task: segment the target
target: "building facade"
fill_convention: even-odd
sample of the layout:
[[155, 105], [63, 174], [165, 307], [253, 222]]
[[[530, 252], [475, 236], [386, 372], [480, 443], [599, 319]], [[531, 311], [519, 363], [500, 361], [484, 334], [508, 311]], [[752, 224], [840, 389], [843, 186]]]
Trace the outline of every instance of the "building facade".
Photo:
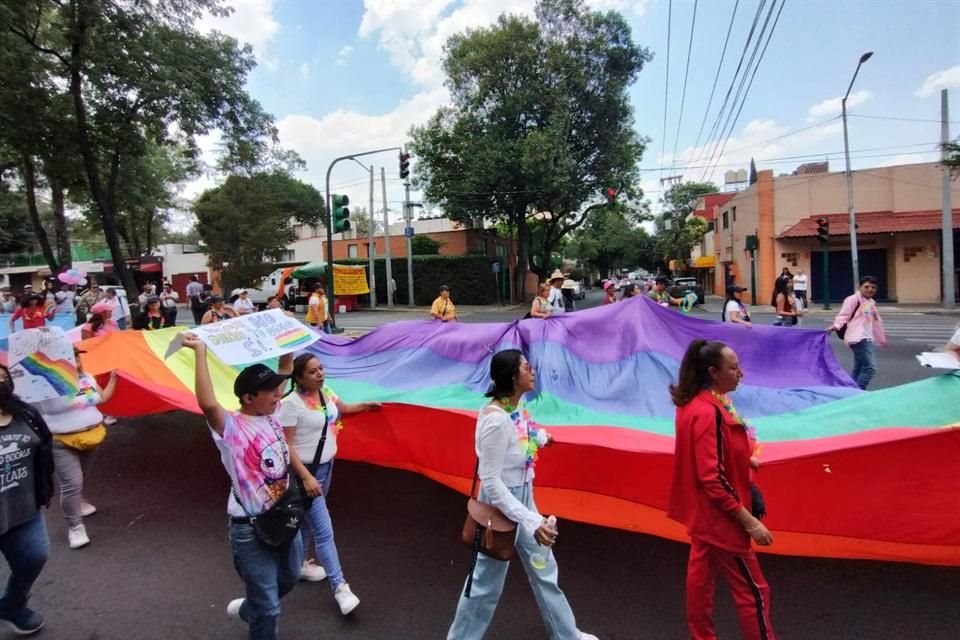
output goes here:
[[[776, 277], [785, 266], [793, 273], [802, 270], [809, 275], [811, 300], [822, 303], [825, 286], [828, 282], [830, 299], [839, 300], [852, 292], [853, 286], [845, 172], [812, 171], [774, 178], [773, 171], [759, 171], [755, 184], [712, 207], [712, 227], [691, 264], [708, 265], [708, 246], [713, 256], [713, 293], [723, 295], [728, 284], [734, 283], [757, 291], [753, 304], [769, 304]], [[936, 303], [941, 301], [941, 167], [936, 162], [858, 170], [853, 172], [854, 201], [857, 223], [859, 271], [861, 275], [873, 275], [881, 281], [878, 299], [906, 303]], [[817, 238], [817, 219], [825, 216], [829, 222], [830, 238], [826, 248], [828, 263], [824, 271], [824, 247]], [[954, 264], [956, 268], [960, 251], [960, 208], [953, 208]], [[960, 203], [960, 181], [951, 182], [953, 204]]]

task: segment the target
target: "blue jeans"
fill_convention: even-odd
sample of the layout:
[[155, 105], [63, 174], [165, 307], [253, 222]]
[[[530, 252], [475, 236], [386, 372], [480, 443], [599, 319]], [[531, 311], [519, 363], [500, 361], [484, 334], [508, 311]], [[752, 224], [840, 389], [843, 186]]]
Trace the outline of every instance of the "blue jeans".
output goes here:
[[851, 376], [861, 389], [865, 390], [876, 373], [876, 365], [873, 340], [862, 340], [861, 341], [850, 345], [854, 355], [854, 364]]
[[13, 619], [24, 611], [30, 596], [31, 588], [41, 572], [47, 560], [49, 541], [47, 530], [43, 515], [39, 510], [33, 519], [10, 530], [0, 536], [0, 551], [6, 559], [11, 571], [4, 594], [0, 600], [0, 618]]
[[[579, 634], [573, 613], [565, 596], [558, 585], [558, 568], [553, 552], [549, 554], [546, 567], [540, 571], [530, 565], [530, 555], [541, 549], [533, 537], [519, 532], [516, 541], [516, 556], [526, 572], [550, 640], [578, 640]], [[466, 599], [462, 590], [454, 620], [448, 632], [447, 640], [480, 640], [484, 635], [491, 621], [503, 588], [510, 562], [499, 561], [480, 554], [477, 560], [470, 597]], [[511, 493], [532, 510], [537, 511], [532, 496], [532, 484], [510, 488]], [[484, 493], [481, 488], [480, 500], [484, 500]]]
[[246, 585], [245, 601], [240, 609], [240, 618], [249, 625], [249, 640], [277, 640], [279, 636], [278, 620], [281, 612], [280, 599], [292, 590], [297, 582], [303, 558], [303, 544], [299, 534], [286, 549], [275, 550], [264, 545], [256, 538], [252, 525], [230, 522], [229, 533], [235, 569]]
[[332, 477], [333, 459], [329, 462], [318, 465], [315, 476], [322, 489], [322, 495], [314, 499], [310, 510], [307, 515], [307, 521], [314, 543], [317, 561], [325, 569], [331, 587], [334, 591], [346, 582], [340, 563], [334, 537], [334, 532], [331, 518], [326, 501], [330, 488]]

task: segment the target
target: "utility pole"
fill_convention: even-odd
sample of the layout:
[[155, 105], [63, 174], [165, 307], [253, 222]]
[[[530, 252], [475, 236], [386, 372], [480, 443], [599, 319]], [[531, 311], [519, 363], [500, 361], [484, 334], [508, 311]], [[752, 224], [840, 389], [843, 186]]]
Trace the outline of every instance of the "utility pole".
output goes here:
[[375, 309], [377, 304], [376, 293], [375, 262], [375, 248], [374, 235], [375, 223], [374, 200], [375, 178], [375, 168], [372, 164], [369, 169], [370, 173], [369, 198], [369, 227], [368, 250], [370, 302], [371, 309]]
[[[956, 307], [955, 296], [955, 286], [953, 228], [951, 185], [951, 178], [949, 169], [944, 161], [942, 168], [942, 284], [943, 288], [942, 299], [944, 309], [952, 310]], [[942, 161], [947, 159], [946, 144], [950, 141], [949, 130], [948, 89], [941, 89], [941, 145]]]
[[394, 306], [394, 293], [392, 271], [392, 262], [390, 242], [390, 228], [388, 216], [388, 207], [385, 168], [381, 166], [382, 201], [383, 205], [384, 231], [385, 249], [385, 273], [387, 292], [387, 306], [392, 309]]
[[406, 239], [407, 263], [408, 295], [408, 307], [415, 307], [414, 298], [413, 265], [412, 254], [412, 245], [413, 229], [412, 225], [413, 211], [413, 207], [410, 201], [410, 185], [407, 181], [405, 185], [404, 216], [406, 223], [405, 233]]
[[846, 180], [848, 204], [849, 234], [850, 238], [853, 280], [853, 291], [857, 291], [859, 287], [859, 266], [856, 221], [853, 194], [853, 183], [850, 159], [847, 118], [847, 101], [860, 68], [864, 63], [872, 57], [873, 51], [862, 54], [847, 90], [841, 102], [842, 110], [846, 172]]

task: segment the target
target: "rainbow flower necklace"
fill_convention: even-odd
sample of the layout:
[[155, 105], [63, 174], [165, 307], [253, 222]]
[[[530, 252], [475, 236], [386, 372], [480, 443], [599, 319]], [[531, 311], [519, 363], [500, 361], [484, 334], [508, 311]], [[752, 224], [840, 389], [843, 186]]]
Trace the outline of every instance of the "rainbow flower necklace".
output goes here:
[[[329, 397], [333, 392], [325, 385], [320, 392], [315, 393], [306, 393], [302, 391], [298, 392], [308, 410], [315, 411], [322, 411], [326, 419], [328, 419], [328, 410], [325, 402], [321, 400], [321, 394]], [[341, 418], [338, 416], [334, 425], [337, 433], [341, 432], [344, 426]]]
[[525, 455], [525, 463], [527, 468], [534, 468], [539, 457], [538, 452], [541, 446], [536, 436], [536, 425], [523, 401], [514, 406], [511, 402], [509, 397], [502, 397], [498, 399], [513, 421], [521, 448]]
[[[712, 389], [709, 390], [711, 394], [737, 422], [743, 426], [747, 432], [748, 438], [753, 442], [757, 442], [756, 428], [752, 425], [737, 411], [728, 395], [718, 393]], [[754, 455], [758, 455], [760, 450], [759, 444], [755, 445]]]

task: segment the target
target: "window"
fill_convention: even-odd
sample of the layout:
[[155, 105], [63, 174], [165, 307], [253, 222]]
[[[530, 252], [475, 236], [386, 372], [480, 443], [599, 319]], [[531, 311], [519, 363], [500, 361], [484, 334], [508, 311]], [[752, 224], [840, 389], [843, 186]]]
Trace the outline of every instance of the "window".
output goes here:
[[347, 248], [348, 248], [348, 258], [358, 258], [358, 244], [349, 244]]
[[285, 250], [279, 254], [279, 262], [291, 262], [295, 261], [295, 252], [292, 250]]
[[507, 257], [507, 246], [502, 244], [496, 244], [496, 257]]
[[732, 209], [732, 221], [736, 222], [736, 206], [733, 206]]
[[486, 254], [486, 240], [482, 238], [476, 240], [476, 249], [477, 253], [482, 254]]
[[724, 211], [722, 215], [722, 226], [725, 230], [729, 228], [729, 211]]

